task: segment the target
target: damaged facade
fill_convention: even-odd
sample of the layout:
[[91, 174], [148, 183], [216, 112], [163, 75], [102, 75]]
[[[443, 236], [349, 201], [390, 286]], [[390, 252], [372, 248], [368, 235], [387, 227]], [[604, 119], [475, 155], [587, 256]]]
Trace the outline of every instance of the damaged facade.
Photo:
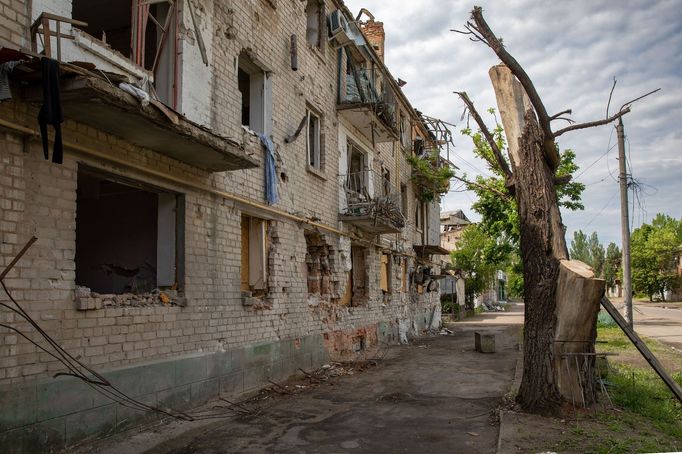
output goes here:
[[[440, 324], [439, 288], [429, 276], [440, 274], [429, 247], [439, 245], [439, 203], [421, 201], [406, 158], [429, 137], [429, 130], [383, 64], [383, 27], [370, 16], [357, 21], [340, 1], [254, 0], [246, 2], [190, 1], [110, 2], [87, 0], [18, 0], [2, 9], [2, 62], [22, 60], [9, 74], [11, 98], [0, 104], [0, 202], [1, 268], [8, 265], [32, 235], [39, 239], [3, 280], [9, 291], [43, 330], [74, 357], [100, 372], [124, 393], [149, 405], [184, 411], [220, 395], [238, 395], [336, 359], [354, 359]], [[119, 432], [158, 416], [113, 401], [75, 377], [53, 375], [66, 372], [64, 365], [39, 348], [49, 346], [21, 316], [2, 307], [0, 337], [0, 445], [24, 452], [73, 444], [87, 438]], [[59, 86], [64, 122], [50, 119], [61, 131], [64, 159], [45, 160], [37, 120], [51, 76]], [[57, 71], [45, 70], [40, 53], [60, 62]], [[51, 131], [48, 153], [57, 151]]]

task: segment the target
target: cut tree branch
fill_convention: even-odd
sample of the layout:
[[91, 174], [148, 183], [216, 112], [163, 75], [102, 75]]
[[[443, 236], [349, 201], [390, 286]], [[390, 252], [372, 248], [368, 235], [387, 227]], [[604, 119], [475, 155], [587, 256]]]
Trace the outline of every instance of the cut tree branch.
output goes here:
[[567, 132], [575, 130], [582, 129], [599, 126], [610, 123], [624, 115], [630, 112], [630, 108], [628, 107], [610, 117], [602, 120], [576, 124], [569, 126], [559, 130], [554, 133], [554, 137], [557, 137]]
[[497, 55], [500, 59], [512, 72], [522, 85], [531, 102], [537, 114], [539, 125], [545, 136], [545, 140], [549, 139], [553, 137], [550, 125], [550, 118], [542, 101], [529, 76], [515, 58], [507, 52], [501, 40], [497, 38], [488, 25], [483, 16], [481, 7], [475, 6], [471, 14], [477, 29], [481, 34], [487, 43]]
[[567, 109], [565, 110], [560, 112], [550, 117], [550, 121], [553, 120], [561, 118], [564, 114], [572, 114], [572, 110], [571, 109]]
[[455, 92], [463, 101], [479, 127], [490, 147], [495, 157], [496, 162], [490, 162], [491, 166], [496, 166], [500, 168], [504, 174], [506, 178], [511, 178], [512, 173], [498, 146], [489, 130], [475, 108], [472, 101], [469, 98], [466, 92]]

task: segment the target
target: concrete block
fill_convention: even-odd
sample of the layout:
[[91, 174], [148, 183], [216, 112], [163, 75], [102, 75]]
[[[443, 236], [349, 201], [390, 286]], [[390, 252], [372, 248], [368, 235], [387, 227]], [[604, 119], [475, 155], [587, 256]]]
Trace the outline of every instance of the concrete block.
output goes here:
[[178, 411], [183, 411], [192, 407], [192, 404], [190, 390], [190, 384], [158, 392], [157, 397], [158, 404], [161, 408], [166, 407]]
[[6, 386], [0, 389], [0, 432], [11, 429], [27, 425], [35, 422], [36, 402], [36, 385], [29, 385], [27, 386], [19, 386], [12, 388]]
[[268, 373], [270, 368], [265, 365], [254, 365], [256, 366], [244, 368], [244, 391], [254, 390], [268, 383], [267, 381], [268, 377]]
[[[141, 410], [118, 404], [116, 406], [116, 432], [121, 432], [137, 426], [157, 420], [162, 416], [158, 412]], [[156, 393], [143, 396], [136, 397], [136, 400], [150, 406], [157, 406]]]
[[219, 395], [220, 386], [220, 382], [218, 378], [212, 378], [210, 379], [190, 384], [190, 394], [192, 406], [199, 406], [215, 398]]
[[116, 425], [116, 403], [81, 412], [66, 416], [66, 445], [73, 444], [88, 438], [105, 436], [114, 432]]
[[36, 392], [36, 420], [41, 421], [57, 417], [90, 409], [94, 404], [95, 391], [79, 379], [69, 378], [65, 378], [37, 385]]
[[494, 334], [487, 334], [483, 333], [475, 332], [475, 350], [482, 353], [495, 353], [495, 338]]
[[207, 364], [207, 370], [206, 377], [209, 378], [219, 377], [228, 374], [232, 371], [232, 363], [231, 352], [226, 351], [224, 352], [217, 352], [207, 356], [206, 360]]
[[244, 374], [243, 370], [238, 370], [222, 377], [221, 376], [220, 385], [220, 392], [223, 394], [232, 396], [240, 394], [244, 391]]
[[245, 366], [246, 360], [246, 354], [244, 348], [238, 348], [230, 351], [230, 360], [231, 364], [230, 365], [232, 371], [243, 370]]
[[66, 445], [65, 432], [65, 418], [61, 417], [39, 423], [35, 425], [30, 425], [0, 433], [0, 445], [3, 453], [14, 454], [49, 452], [63, 449]]
[[179, 359], [175, 361], [175, 385], [177, 386], [205, 380], [207, 377], [207, 358], [205, 354], [201, 356]]

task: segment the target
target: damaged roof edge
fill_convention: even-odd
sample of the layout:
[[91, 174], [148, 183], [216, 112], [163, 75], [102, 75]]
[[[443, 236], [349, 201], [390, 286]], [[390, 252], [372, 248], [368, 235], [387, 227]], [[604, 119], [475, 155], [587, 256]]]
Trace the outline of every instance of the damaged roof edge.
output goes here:
[[[102, 79], [85, 76], [80, 76], [69, 79], [62, 79], [61, 98], [65, 117], [84, 123], [122, 138], [132, 143], [155, 151], [182, 162], [207, 171], [218, 172], [258, 167], [258, 161], [247, 153], [239, 142], [233, 139], [220, 136], [176, 113], [169, 109], [164, 113], [161, 108], [153, 105], [142, 106], [139, 100], [130, 94]], [[42, 99], [39, 86], [33, 86], [27, 93], [27, 100], [35, 102]]]
[[[379, 57], [374, 48], [370, 45], [367, 46], [376, 64], [378, 64], [387, 75], [390, 83], [394, 90], [399, 96], [410, 112], [415, 118], [420, 119], [420, 115], [416, 111], [397, 83], [395, 79], [386, 65]], [[352, 13], [342, 0], [332, 0], [335, 5], [344, 13], [349, 21], [355, 22], [355, 18]], [[367, 38], [363, 31], [358, 27], [363, 36], [364, 40], [368, 42]]]

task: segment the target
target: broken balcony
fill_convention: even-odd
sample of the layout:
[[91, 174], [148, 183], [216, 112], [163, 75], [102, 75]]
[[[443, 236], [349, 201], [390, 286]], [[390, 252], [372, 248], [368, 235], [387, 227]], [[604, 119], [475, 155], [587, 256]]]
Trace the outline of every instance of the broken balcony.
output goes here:
[[374, 234], [399, 233], [405, 225], [405, 218], [400, 208], [400, 194], [389, 182], [376, 172], [368, 170], [352, 173], [343, 177], [347, 206], [340, 215], [340, 220], [356, 226], [364, 231]]
[[380, 93], [376, 90], [374, 73], [365, 69], [347, 70], [347, 72], [340, 82], [339, 98], [337, 108], [339, 115], [370, 139], [377, 143], [388, 142], [398, 140], [398, 133], [396, 115], [396, 107], [393, 95], [388, 89]]
[[[168, 76], [164, 62], [172, 57], [174, 66], [177, 50], [163, 44], [175, 25], [171, 17], [173, 2], [155, 2], [153, 11], [161, 12], [164, 3], [166, 20], [156, 40], [156, 34], [146, 33], [155, 40], [147, 43], [154, 52], [148, 52], [149, 66], [144, 63], [145, 55], [142, 48], [131, 54], [129, 48], [130, 36], [136, 37], [128, 15], [120, 14], [125, 37], [115, 40], [109, 32], [109, 43], [95, 38], [74, 26], [90, 29], [103, 28], [100, 12], [87, 2], [81, 1], [74, 4], [86, 19], [99, 21], [88, 28], [88, 23], [43, 12], [31, 27], [32, 49], [29, 53], [34, 59], [22, 65], [20, 75], [12, 78], [25, 86], [24, 97], [28, 102], [42, 103], [41, 75], [39, 57], [43, 56], [60, 60], [60, 85], [62, 108], [65, 117], [88, 125], [202, 170], [217, 172], [257, 167], [257, 162], [237, 140], [215, 134], [212, 130], [196, 123], [174, 110], [175, 98], [165, 93], [167, 86], [175, 87], [175, 69], [169, 70], [173, 77]], [[131, 85], [137, 85], [136, 97], [131, 92]], [[130, 55], [124, 55], [118, 48], [129, 51]], [[147, 19], [150, 10], [148, 5], [144, 12]], [[101, 29], [104, 38], [106, 30]]]

